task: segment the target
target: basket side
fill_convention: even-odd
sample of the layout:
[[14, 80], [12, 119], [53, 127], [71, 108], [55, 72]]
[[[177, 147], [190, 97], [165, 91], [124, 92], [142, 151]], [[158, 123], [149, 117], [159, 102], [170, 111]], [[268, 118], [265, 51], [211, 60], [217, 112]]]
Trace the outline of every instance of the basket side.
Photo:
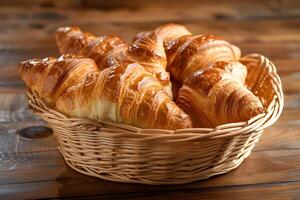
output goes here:
[[282, 112], [283, 108], [284, 101], [281, 80], [277, 73], [275, 65], [267, 58], [262, 55], [258, 54], [250, 54], [241, 58], [241, 62], [246, 66], [248, 71], [248, 75], [246, 81], [247, 86], [255, 95], [259, 97], [265, 108], [267, 113], [273, 113], [269, 117], [267, 121], [260, 127], [260, 131], [261, 130], [271, 125], [276, 122]]

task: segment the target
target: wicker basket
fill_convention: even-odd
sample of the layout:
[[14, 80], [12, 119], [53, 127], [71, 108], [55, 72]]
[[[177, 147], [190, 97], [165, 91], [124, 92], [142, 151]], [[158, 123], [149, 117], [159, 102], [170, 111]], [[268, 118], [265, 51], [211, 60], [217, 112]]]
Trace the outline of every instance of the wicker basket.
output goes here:
[[70, 118], [48, 107], [32, 92], [28, 90], [29, 106], [32, 111], [40, 115], [53, 129], [63, 156], [68, 165], [80, 173], [113, 181], [150, 184], [180, 184], [208, 178], [215, 175], [225, 173], [239, 166], [250, 153], [254, 146], [258, 141], [263, 129], [274, 123], [278, 118], [283, 108], [283, 96], [281, 82], [276, 72], [275, 66], [267, 59], [261, 55], [251, 54], [240, 59], [248, 68], [247, 86], [260, 98], [268, 112], [255, 117], [246, 122], [234, 123], [219, 126], [213, 129], [207, 128], [201, 128], [183, 129], [174, 131], [157, 129], [142, 129], [122, 124], [94, 121], [89, 119], [75, 118]]

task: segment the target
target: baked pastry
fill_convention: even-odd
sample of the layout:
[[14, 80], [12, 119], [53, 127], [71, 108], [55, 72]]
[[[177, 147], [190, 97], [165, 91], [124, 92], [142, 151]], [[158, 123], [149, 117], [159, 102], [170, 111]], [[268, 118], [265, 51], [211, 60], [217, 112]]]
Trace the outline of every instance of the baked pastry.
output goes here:
[[[167, 69], [171, 74], [172, 78], [182, 85], [178, 92], [177, 98], [176, 102], [184, 111], [190, 115], [196, 127], [213, 127], [227, 123], [245, 121], [259, 114], [264, 112], [263, 106], [259, 99], [250, 91], [244, 86], [247, 73], [247, 68], [239, 62], [241, 53], [239, 48], [227, 42], [212, 35], [204, 35], [192, 36], [187, 32], [182, 36], [174, 34], [180, 30], [185, 28], [179, 25], [169, 24], [157, 28], [154, 32], [162, 33], [167, 39], [164, 43], [168, 64]], [[147, 33], [143, 32], [138, 35], [139, 36]]]
[[61, 54], [70, 54], [79, 55], [85, 57], [92, 58], [96, 63], [100, 71], [101, 70], [110, 66], [105, 64], [106, 63], [110, 53], [114, 49], [127, 48], [128, 46], [120, 37], [111, 35], [107, 36], [97, 37], [88, 32], [83, 32], [77, 27], [62, 27], [58, 28], [55, 34], [56, 42], [59, 48]]
[[216, 62], [208, 67], [196, 71], [190, 74], [184, 81], [183, 85], [178, 92], [177, 103], [184, 111], [190, 115], [193, 120], [196, 127], [214, 127], [219, 125], [228, 123], [246, 121], [259, 114], [264, 112], [263, 106], [260, 100], [249, 90], [244, 85], [244, 77], [240, 78], [236, 77], [226, 69], [240, 68], [241, 64], [238, 62], [221, 62]]
[[[129, 45], [117, 36], [110, 36], [96, 37], [89, 33], [82, 32], [78, 27], [67, 27], [59, 28], [56, 33], [56, 41], [62, 54], [66, 54], [57, 59], [51, 57], [40, 60], [36, 59], [22, 62], [19, 68], [21, 76], [29, 88], [35, 91], [48, 105], [69, 116], [76, 117], [82, 117], [124, 123], [143, 128], [179, 129], [192, 127], [192, 120], [195, 127], [213, 127], [227, 123], [245, 121], [259, 114], [264, 112], [262, 103], [245, 85], [247, 74], [247, 68], [239, 61], [241, 54], [239, 48], [223, 40], [212, 35], [203, 35], [193, 36], [184, 26], [173, 24], [168, 24], [159, 27], [152, 31], [139, 33]], [[173, 93], [176, 98], [177, 106], [172, 100], [171, 84], [169, 71], [171, 73], [173, 84]]]
[[49, 106], [71, 117], [80, 117], [124, 123], [143, 128], [179, 129], [192, 127], [192, 123], [190, 119], [170, 98], [157, 79], [140, 65], [135, 63], [131, 64], [124, 63], [120, 63], [104, 69], [100, 71], [94, 61], [91, 59], [73, 55], [63, 55], [57, 59], [52, 57], [41, 59], [35, 59], [22, 62], [19, 66], [19, 72], [27, 87], [36, 92], [39, 97]]
[[110, 36], [96, 37], [89, 33], [83, 32], [77, 27], [62, 27], [56, 30], [56, 40], [61, 53], [62, 54], [73, 54], [91, 58], [94, 59], [100, 70], [121, 63], [139, 63], [149, 72], [155, 75], [169, 95], [172, 99], [170, 76], [168, 72], [166, 72], [166, 65], [167, 65], [165, 52], [163, 44], [163, 38], [155, 32], [151, 32], [151, 33], [135, 39], [130, 45], [127, 44], [117, 36]]

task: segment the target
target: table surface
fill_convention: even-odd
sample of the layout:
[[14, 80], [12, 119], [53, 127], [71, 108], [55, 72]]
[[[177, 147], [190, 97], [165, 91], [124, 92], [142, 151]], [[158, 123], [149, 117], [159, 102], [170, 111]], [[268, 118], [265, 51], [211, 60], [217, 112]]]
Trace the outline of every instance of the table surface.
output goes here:
[[[86, 1], [68, 0], [56, 2], [52, 0], [26, 1], [16, 0], [13, 5], [10, 0], [1, 0], [0, 5], [0, 199], [18, 199], [54, 198], [63, 197], [91, 199], [107, 198], [124, 199], [198, 199], [202, 198], [219, 199], [300, 199], [300, 61], [300, 3], [295, 0], [248, 1], [244, 0], [229, 3], [225, 1], [220, 2], [207, 0], [201, 1], [186, 0], [175, 3], [171, 0], [129, 1], [114, 0], [109, 3], [105, 1]], [[274, 125], [266, 130], [252, 153], [240, 167], [224, 175], [220, 175], [209, 179], [188, 184], [173, 186], [152, 186], [133, 184], [115, 183], [82, 175], [74, 171], [67, 166], [58, 150], [54, 136], [42, 137], [34, 134], [31, 139], [21, 137], [19, 130], [26, 127], [37, 125], [45, 125], [43, 121], [28, 112], [26, 100], [24, 93], [24, 85], [17, 75], [17, 65], [20, 61], [32, 58], [39, 58], [58, 55], [53, 33], [58, 26], [76, 25], [97, 35], [118, 34], [128, 41], [139, 31], [151, 29], [165, 22], [180, 23], [186, 25], [194, 34], [211, 33], [219, 35], [240, 47], [244, 55], [255, 52], [263, 54], [270, 58], [275, 64], [282, 79], [285, 96], [285, 106], [281, 117]]]

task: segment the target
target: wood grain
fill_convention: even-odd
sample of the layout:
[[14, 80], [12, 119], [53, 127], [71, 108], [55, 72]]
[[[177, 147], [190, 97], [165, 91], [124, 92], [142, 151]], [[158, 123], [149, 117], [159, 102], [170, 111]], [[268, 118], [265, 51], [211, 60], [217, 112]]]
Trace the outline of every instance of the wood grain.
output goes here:
[[[300, 195], [299, 186], [300, 188], [300, 182], [292, 182], [290, 183], [268, 184], [263, 186], [259, 185], [252, 185], [240, 186], [221, 188], [209, 188], [193, 190], [183, 190], [167, 192], [152, 193], [132, 194], [120, 194], [110, 197], [116, 199], [120, 198], [125, 199], [149, 199], [153, 200], [158, 199], [184, 199], [188, 200], [201, 199], [220, 199], [231, 200], [237, 198], [241, 200], [264, 199], [281, 200], [298, 199]], [[95, 199], [99, 198], [99, 196], [91, 197], [87, 199]]]
[[[12, 191], [1, 190], [11, 185], [18, 188], [18, 191], [22, 191], [21, 187], [27, 186], [36, 198], [44, 197], [45, 198], [53, 197], [52, 195], [59, 195], [60, 197], [75, 196], [83, 196], [91, 194], [96, 195], [108, 195], [120, 193], [133, 193], [169, 191], [179, 188], [183, 190], [188, 189], [196, 189], [229, 186], [234, 186], [258, 184], [264, 184], [288, 182], [300, 182], [300, 176], [297, 172], [300, 160], [300, 156], [299, 151], [293, 150], [283, 150], [279, 151], [273, 151], [255, 152], [237, 169], [224, 175], [211, 178], [207, 180], [178, 186], [151, 186], [132, 184], [115, 183], [94, 178], [79, 174], [63, 164], [59, 153], [54, 151], [48, 152], [38, 152], [31, 154], [22, 153], [18, 155], [19, 165], [12, 170], [1, 172], [0, 195], [6, 196], [12, 195]], [[30, 165], [25, 161], [29, 159], [33, 162]], [[52, 194], [48, 196], [50, 191]]]
[[[251, 185], [227, 187], [219, 187], [198, 189], [179, 189], [167, 191], [160, 191], [138, 192], [134, 193], [122, 192], [114, 194], [109, 194], [91, 195], [89, 191], [83, 190], [81, 194], [77, 193], [73, 194], [72, 185], [67, 189], [62, 189], [66, 187], [63, 185], [57, 186], [56, 181], [51, 181], [47, 182], [37, 182], [20, 184], [4, 185], [0, 185], [0, 196], [4, 199], [9, 199], [13, 198], [22, 199], [45, 198], [68, 197], [74, 199], [173, 199], [177, 198], [182, 199], [227, 199], [229, 200], [238, 198], [239, 199], [268, 199], [283, 200], [298, 199], [300, 195], [299, 190], [300, 185], [299, 182], [294, 182], [258, 185]], [[109, 191], [111, 188], [109, 185], [105, 188]], [[90, 187], [90, 185], [86, 185], [85, 188]], [[17, 191], [14, 193], [11, 191]]]
[[[74, 22], [69, 20], [42, 22], [37, 23], [32, 20], [23, 21], [12, 21], [7, 15], [7, 19], [0, 24], [0, 28], [3, 30], [0, 35], [1, 47], [2, 50], [14, 49], [18, 45], [28, 48], [23, 44], [28, 44], [28, 47], [34, 47], [42, 44], [31, 41], [39, 41], [49, 45], [53, 45], [54, 38], [53, 34], [58, 27], [65, 26], [79, 26], [85, 31], [89, 31], [97, 35], [116, 34], [122, 36], [125, 40], [130, 41], [137, 32], [151, 29], [168, 22], [155, 22], [151, 21], [147, 23], [130, 23], [126, 22], [122, 23], [114, 23], [98, 20], [94, 22], [90, 20], [84, 21], [78, 21]], [[197, 34], [210, 33], [222, 36], [222, 37], [233, 42], [268, 42], [299, 41], [300, 23], [300, 19], [288, 19], [280, 21], [263, 19], [265, 20], [253, 21], [229, 21], [225, 23], [221, 21], [213, 21], [209, 23], [205, 21], [182, 22], [170, 21], [172, 22], [186, 25], [192, 33]], [[100, 17], [96, 16], [97, 20]], [[29, 40], [26, 38], [32, 38]]]
[[[94, 18], [97, 11], [102, 13], [100, 20], [105, 21], [117, 21], [134, 22], [138, 21], [142, 22], [153, 21], [163, 21], [194, 20], [203, 19], [208, 20], [212, 19], [221, 20], [252, 20], [264, 18], [289, 18], [299, 16], [299, 12], [290, 12], [299, 8], [299, 4], [290, 5], [297, 1], [289, 2], [285, 1], [285, 6], [277, 0], [261, 1], [257, 0], [251, 1], [238, 1], [233, 4], [229, 1], [212, 1], [206, 0], [202, 1], [192, 0], [187, 1], [155, 0], [149, 2], [145, 0], [139, 1], [126, 1], [116, 0], [107, 2], [105, 1], [83, 1], [79, 2], [75, 0], [67, 0], [62, 3], [58, 3], [53, 0], [49, 1], [44, 0], [39, 2], [35, 1], [25, 4], [18, 1], [19, 5], [23, 6], [27, 9], [31, 8], [48, 10], [48, 14], [42, 15], [44, 19], [49, 20], [61, 19], [63, 18], [72, 17], [72, 19], [91, 20], [97, 20]], [[3, 0], [1, 4], [9, 13], [11, 4], [9, 0]], [[29, 17], [41, 17], [32, 12], [26, 13], [22, 19], [26, 19]], [[77, 10], [72, 15], [68, 12], [70, 7]], [[89, 11], [88, 14], [83, 15], [84, 11]], [[218, 7], [213, 5], [217, 3]]]
[[[87, 0], [83, 1], [73, 0], [56, 1], [52, 0], [43, 0], [17, 1], [4, 0], [0, 2], [0, 187], [0, 199], [25, 199], [70, 197], [84, 199], [197, 199], [201, 198], [218, 199], [300, 199], [300, 63], [300, 5], [298, 0], [268, 0], [262, 1], [256, 0], [224, 1], [208, 0], [198, 1], [194, 0], [178, 1], [165, 0], [141, 1], [124, 0], [103, 1]], [[92, 32], [97, 35], [114, 34], [121, 35], [128, 43], [136, 33], [142, 30], [147, 30], [167, 22], [180, 23], [186, 25], [194, 34], [211, 33], [219, 35], [242, 48], [243, 54], [256, 52], [266, 55], [274, 62], [282, 79], [285, 96], [285, 104], [283, 113], [278, 122], [265, 131], [250, 157], [238, 168], [227, 174], [214, 177], [210, 179], [189, 184], [174, 186], [151, 186], [131, 184], [114, 183], [82, 175], [67, 167], [60, 153], [54, 136], [30, 140], [20, 137], [17, 131], [28, 126], [46, 125], [42, 120], [28, 112], [23, 82], [18, 77], [17, 66], [20, 61], [32, 58], [39, 58], [59, 55], [53, 35], [57, 27], [69, 25], [79, 25], [83, 30]]]

